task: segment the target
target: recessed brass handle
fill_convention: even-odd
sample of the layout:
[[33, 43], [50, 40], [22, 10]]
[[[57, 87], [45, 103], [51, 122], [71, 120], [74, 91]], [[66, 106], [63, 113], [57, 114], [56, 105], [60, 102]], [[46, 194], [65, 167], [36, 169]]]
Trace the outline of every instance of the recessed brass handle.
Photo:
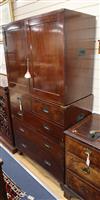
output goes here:
[[43, 128], [46, 129], [48, 131], [51, 129], [45, 124], [44, 123]]
[[23, 144], [21, 144], [22, 147], [27, 148], [27, 145]]
[[49, 112], [48, 108], [43, 108], [43, 112], [48, 114]]
[[46, 143], [45, 142], [44, 146], [49, 149], [52, 147]]
[[19, 132], [20, 131], [24, 133], [25, 132], [23, 128], [19, 128]]
[[46, 160], [44, 160], [44, 163], [50, 167], [51, 167], [51, 163]]

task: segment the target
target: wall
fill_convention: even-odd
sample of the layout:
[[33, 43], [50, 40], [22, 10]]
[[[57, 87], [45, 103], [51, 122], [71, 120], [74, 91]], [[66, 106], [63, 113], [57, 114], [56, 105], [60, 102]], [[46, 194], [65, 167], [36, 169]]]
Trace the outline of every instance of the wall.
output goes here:
[[96, 29], [95, 48], [95, 53], [94, 70], [94, 74], [93, 87], [94, 101], [93, 108], [93, 112], [99, 113], [100, 115], [100, 54], [98, 54], [98, 40], [100, 40], [100, 0], [17, 0], [17, 1], [15, 0], [14, 7], [14, 12], [15, 20], [23, 19], [24, 18], [39, 14], [45, 13], [49, 11], [55, 10], [61, 8], [65, 8], [82, 12], [94, 15], [96, 16], [96, 22], [97, 20]]

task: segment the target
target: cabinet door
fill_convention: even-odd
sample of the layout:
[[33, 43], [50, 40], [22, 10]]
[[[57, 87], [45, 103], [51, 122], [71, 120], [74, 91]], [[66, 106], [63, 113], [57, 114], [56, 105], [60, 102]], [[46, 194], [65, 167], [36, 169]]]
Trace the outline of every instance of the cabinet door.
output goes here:
[[24, 85], [25, 87], [28, 83], [28, 80], [24, 78], [24, 76], [26, 72], [26, 63], [27, 55], [26, 57], [27, 51], [26, 53], [27, 43], [25, 29], [24, 22], [15, 22], [5, 27], [4, 32], [5, 46], [6, 58], [7, 70], [8, 74], [8, 78], [9, 82], [13, 82]]
[[44, 98], [44, 97], [49, 99], [56, 100], [61, 100], [63, 93], [62, 95], [63, 87], [63, 80], [64, 82], [63, 72], [64, 58], [63, 60], [64, 56], [63, 35], [63, 24], [59, 24], [58, 22], [47, 22], [38, 24], [34, 24], [34, 22], [32, 26], [32, 21], [29, 21], [30, 31], [31, 52], [32, 56], [31, 55], [32, 61], [31, 59], [32, 65], [31, 73], [32, 75], [32, 81], [31, 83], [33, 95], [39, 96]]

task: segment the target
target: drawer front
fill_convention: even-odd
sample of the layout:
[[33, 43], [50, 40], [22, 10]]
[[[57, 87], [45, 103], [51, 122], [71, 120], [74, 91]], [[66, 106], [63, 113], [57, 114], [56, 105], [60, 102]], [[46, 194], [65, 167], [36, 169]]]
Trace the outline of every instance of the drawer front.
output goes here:
[[67, 136], [66, 137], [66, 154], [68, 151], [71, 152], [73, 154], [74, 154], [80, 158], [85, 161], [87, 157], [87, 152], [89, 153], [90, 163], [94, 165], [96, 167], [100, 169], [100, 162], [98, 162], [100, 159], [100, 153], [99, 149], [98, 151], [95, 149], [91, 147], [90, 146], [83, 143], [75, 140]]
[[79, 175], [81, 177], [87, 181], [91, 182], [94, 185], [99, 188], [100, 188], [100, 169], [96, 168], [93, 166], [91, 166], [91, 162], [89, 168], [87, 167], [86, 162], [86, 161], [81, 159], [74, 155], [68, 152], [66, 158], [66, 171], [69, 168], [71, 170], [75, 173]]
[[[56, 143], [55, 145], [47, 139], [43, 137], [39, 134], [36, 134], [36, 133], [29, 130], [24, 129], [24, 126], [20, 126], [19, 130], [16, 130], [15, 135], [15, 143], [17, 148], [21, 151], [26, 154], [34, 160], [35, 160], [40, 164], [46, 169], [50, 172], [57, 178], [60, 180], [62, 180], [63, 176], [63, 172], [64, 172], [63, 168], [64, 164], [64, 153], [60, 148], [59, 150], [59, 145], [58, 147]], [[59, 173], [60, 171], [61, 173], [61, 174]]]
[[[49, 120], [44, 120], [39, 118], [36, 116], [29, 113], [30, 114], [26, 113], [28, 114], [24, 115], [21, 117], [18, 116], [17, 118], [13, 117], [13, 120], [14, 126], [19, 127], [21, 123], [22, 124], [26, 124], [26, 127], [28, 127], [28, 126], [32, 128], [30, 129], [37, 131], [35, 132], [39, 132], [43, 135], [47, 137], [53, 141], [57, 143], [61, 146], [63, 146], [64, 142], [64, 137], [63, 128], [48, 121]], [[19, 119], [20, 117], [20, 121]]]
[[45, 120], [38, 118], [35, 117], [36, 121], [35, 125], [37, 129], [38, 132], [40, 132], [45, 136], [56, 142], [60, 145], [62, 146], [62, 145], [64, 141], [64, 129], [61, 127], [48, 121], [49, 120]]
[[37, 114], [45, 118], [46, 119], [53, 121], [55, 121], [57, 123], [64, 125], [64, 113], [62, 109], [58, 106], [56, 106], [52, 104], [46, 103], [37, 99], [32, 99], [32, 111]]
[[10, 89], [10, 99], [11, 109], [12, 113], [16, 116], [20, 116], [19, 117], [23, 115], [24, 112], [30, 112], [31, 110], [31, 100], [30, 95], [23, 90], [22, 92], [22, 90], [20, 91], [21, 90], [18, 91], [14, 89]]
[[50, 152], [55, 159], [60, 159], [60, 161], [63, 157], [63, 153], [64, 151], [62, 147], [61, 147], [56, 143], [46, 137], [39, 133], [37, 133], [34, 131], [30, 129], [26, 128], [27, 127], [23, 125], [19, 123], [20, 124], [16, 124], [19, 126], [16, 127], [16, 125], [14, 126], [15, 132], [14, 130], [15, 134], [15, 138], [16, 136], [18, 140], [19, 136], [20, 137], [25, 139], [27, 141], [28, 139], [28, 141], [33, 143], [33, 147], [35, 144], [35, 149], [37, 145], [37, 151], [39, 147], [45, 151]]
[[67, 173], [66, 178], [66, 182], [69, 188], [70, 188], [79, 195], [85, 200], [92, 200], [96, 199], [94, 200], [99, 200], [100, 198], [100, 190], [98, 190], [94, 187], [92, 185], [86, 184], [88, 183], [81, 181], [83, 180], [79, 178], [79, 177], [72, 173], [68, 170]]

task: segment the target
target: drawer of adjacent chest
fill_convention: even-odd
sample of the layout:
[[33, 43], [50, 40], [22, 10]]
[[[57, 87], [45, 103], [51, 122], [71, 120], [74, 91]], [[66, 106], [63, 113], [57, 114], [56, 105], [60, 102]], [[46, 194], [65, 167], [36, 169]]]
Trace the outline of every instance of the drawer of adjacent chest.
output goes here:
[[63, 125], [64, 123], [64, 113], [62, 109], [58, 106], [51, 104], [41, 101], [38, 99], [32, 99], [32, 111], [37, 114], [38, 114], [43, 117], [49, 120], [54, 121], [57, 123], [58, 123]]
[[79, 195], [85, 200], [92, 200], [96, 199], [94, 200], [99, 200], [100, 196], [100, 190], [90, 184], [87, 184], [89, 183], [82, 181], [84, 180], [80, 178], [76, 175], [68, 170], [67, 173], [66, 178], [66, 182], [67, 186]]
[[85, 161], [87, 159], [87, 155], [89, 155], [90, 164], [95, 166], [96, 167], [100, 169], [100, 162], [98, 162], [100, 158], [100, 151], [95, 149], [88, 145], [73, 139], [70, 137], [66, 136], [66, 140], [65, 138], [66, 142], [65, 141], [66, 145], [66, 155], [68, 151], [73, 154], [77, 156], [83, 160]]
[[66, 160], [66, 170], [69, 169], [73, 171], [73, 172], [77, 174], [85, 180], [92, 183], [94, 185], [99, 188], [100, 188], [100, 169], [97, 168], [90, 163], [90, 166], [87, 166], [86, 161], [88, 160], [83, 160], [73, 154], [72, 154], [68, 152], [67, 151]]

